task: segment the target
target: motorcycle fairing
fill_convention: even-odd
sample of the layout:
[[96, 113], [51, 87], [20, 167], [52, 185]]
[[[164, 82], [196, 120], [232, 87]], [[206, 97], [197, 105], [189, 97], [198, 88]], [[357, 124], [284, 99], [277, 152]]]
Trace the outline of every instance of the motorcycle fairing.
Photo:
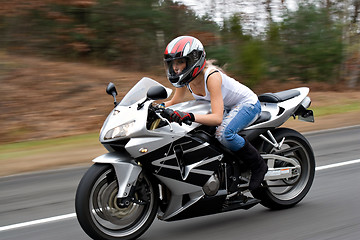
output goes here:
[[137, 159], [147, 168], [150, 168], [156, 177], [169, 189], [171, 189], [171, 197], [166, 209], [163, 213], [159, 213], [158, 217], [164, 220], [172, 218], [200, 200], [204, 197], [203, 187], [219, 167], [223, 155], [211, 147], [209, 143], [200, 140], [187, 135], [182, 138], [167, 145], [155, 151], [149, 153]]
[[[165, 178], [201, 187], [205, 184], [218, 168], [223, 155], [214, 149], [207, 143], [186, 135], [185, 137], [170, 143], [152, 152], [148, 153], [136, 159], [151, 170], [156, 177], [161, 176]], [[179, 152], [180, 147], [182, 152], [180, 154]]]

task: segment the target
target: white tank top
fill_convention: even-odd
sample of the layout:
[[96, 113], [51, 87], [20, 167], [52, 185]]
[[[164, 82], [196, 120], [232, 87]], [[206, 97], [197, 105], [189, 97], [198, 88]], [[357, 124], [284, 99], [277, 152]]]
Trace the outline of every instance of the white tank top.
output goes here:
[[[241, 103], [246, 103], [255, 104], [258, 100], [257, 95], [250, 89], [246, 86], [237, 81], [218, 70], [219, 74], [220, 72], [222, 80], [221, 90], [225, 109], [230, 109], [235, 106]], [[204, 74], [205, 88], [206, 96], [195, 95], [188, 84], [188, 87], [193, 96], [197, 100], [205, 100], [209, 101], [211, 100], [210, 96], [210, 92], [208, 91], [207, 84], [207, 79], [209, 74], [211, 70], [217, 70], [217, 69], [213, 67], [209, 67]]]

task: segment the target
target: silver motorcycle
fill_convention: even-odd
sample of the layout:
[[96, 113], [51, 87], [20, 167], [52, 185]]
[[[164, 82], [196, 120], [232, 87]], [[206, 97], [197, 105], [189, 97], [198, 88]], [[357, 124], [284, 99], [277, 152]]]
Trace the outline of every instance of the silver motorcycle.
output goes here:
[[[221, 145], [214, 137], [215, 127], [205, 126], [197, 123], [179, 124], [172, 122], [162, 116], [164, 108], [154, 101], [168, 98], [172, 91], [150, 78], [143, 78], [130, 90], [120, 102], [116, 101], [117, 92], [114, 84], [110, 83], [107, 88], [107, 93], [113, 96], [115, 106], [103, 124], [100, 134], [100, 141], [109, 152], [94, 159], [94, 163], [84, 175], [77, 189], [75, 203], [77, 218], [84, 231], [93, 239], [136, 239], [148, 229], [156, 216], [162, 221], [172, 221], [242, 209], [248, 209], [259, 203], [271, 209], [283, 209], [291, 207], [300, 202], [308, 192], [313, 182], [315, 171], [315, 160], [313, 150], [306, 138], [295, 130], [279, 127], [291, 117], [310, 122], [314, 121], [313, 113], [309, 108], [311, 101], [308, 95], [309, 89], [305, 87], [274, 93], [266, 93], [259, 96], [262, 107], [262, 111], [258, 119], [250, 126], [238, 133], [252, 143], [267, 162], [269, 169], [261, 186], [252, 192], [248, 190], [251, 173], [248, 166], [235, 154]], [[172, 106], [173, 109], [200, 114], [208, 114], [211, 110], [210, 102], [193, 100]]]

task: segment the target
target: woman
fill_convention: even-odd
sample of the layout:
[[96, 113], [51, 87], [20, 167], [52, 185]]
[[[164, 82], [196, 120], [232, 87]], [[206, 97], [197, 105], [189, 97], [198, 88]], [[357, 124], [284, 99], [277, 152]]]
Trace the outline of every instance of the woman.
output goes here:
[[168, 108], [165, 113], [171, 121], [181, 123], [187, 121], [197, 122], [209, 126], [218, 126], [215, 135], [219, 142], [240, 156], [242, 160], [249, 164], [252, 174], [248, 189], [253, 190], [260, 186], [268, 169], [264, 161], [256, 149], [245, 139], [237, 134], [238, 132], [246, 127], [256, 120], [261, 111], [261, 106], [256, 94], [247, 87], [220, 71], [211, 65], [207, 65], [205, 58], [206, 54], [202, 43], [196, 38], [189, 36], [180, 36], [171, 41], [166, 48], [164, 54], [164, 58], [168, 79], [176, 88], [175, 94], [170, 101], [164, 102], [166, 107], [182, 102], [184, 99], [186, 91], [190, 91], [195, 99], [199, 99], [206, 100], [211, 102], [211, 113], [205, 115], [174, 111]]

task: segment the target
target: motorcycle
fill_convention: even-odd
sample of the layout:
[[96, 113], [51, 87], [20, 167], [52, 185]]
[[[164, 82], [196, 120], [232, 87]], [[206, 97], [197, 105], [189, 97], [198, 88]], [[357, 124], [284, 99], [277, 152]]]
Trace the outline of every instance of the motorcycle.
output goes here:
[[[75, 203], [77, 218], [83, 230], [93, 239], [136, 239], [148, 229], [156, 216], [162, 221], [172, 221], [226, 212], [241, 209], [248, 209], [260, 203], [269, 209], [284, 209], [292, 207], [298, 203], [306, 196], [313, 182], [315, 171], [315, 160], [312, 147], [304, 136], [295, 130], [279, 127], [292, 116], [301, 120], [310, 122], [314, 122], [313, 111], [308, 109], [312, 100], [308, 97], [309, 88], [302, 87], [275, 93], [266, 93], [258, 96], [262, 106], [262, 112], [254, 123], [238, 133], [249, 141], [258, 149], [269, 168], [260, 187], [250, 192], [248, 189], [251, 173], [248, 166], [235, 154], [221, 145], [214, 137], [215, 127], [204, 126], [195, 122], [180, 125], [163, 117], [164, 108], [155, 102], [169, 97], [172, 91], [152, 79], [144, 77], [130, 90], [120, 102], [116, 101], [117, 91], [113, 83], [109, 84], [106, 91], [113, 96], [115, 106], [103, 124], [100, 134], [100, 141], [109, 152], [94, 159], [94, 163], [83, 176], [77, 188]], [[173, 109], [200, 114], [207, 114], [212, 110], [209, 102], [192, 100], [172, 106]]]

